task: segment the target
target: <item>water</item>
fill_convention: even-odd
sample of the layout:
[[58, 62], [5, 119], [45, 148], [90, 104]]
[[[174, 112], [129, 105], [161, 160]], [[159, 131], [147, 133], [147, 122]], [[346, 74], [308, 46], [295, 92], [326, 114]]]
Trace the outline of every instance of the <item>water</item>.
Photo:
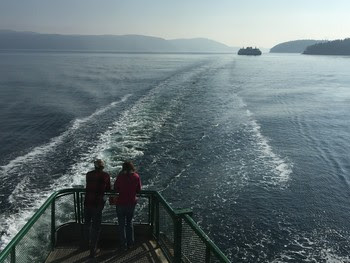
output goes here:
[[145, 189], [158, 189], [177, 208], [193, 208], [194, 218], [231, 260], [242, 262], [339, 262], [350, 261], [350, 200], [349, 195], [350, 153], [350, 57], [333, 57], [265, 54], [260, 57], [244, 57], [225, 54], [131, 54], [60, 52], [1, 51], [0, 56], [0, 179], [0, 221], [1, 245], [2, 249], [32, 214], [54, 190], [84, 184], [84, 174], [92, 168], [92, 160], [98, 156], [105, 160], [113, 181], [123, 159], [132, 159], [138, 167]]

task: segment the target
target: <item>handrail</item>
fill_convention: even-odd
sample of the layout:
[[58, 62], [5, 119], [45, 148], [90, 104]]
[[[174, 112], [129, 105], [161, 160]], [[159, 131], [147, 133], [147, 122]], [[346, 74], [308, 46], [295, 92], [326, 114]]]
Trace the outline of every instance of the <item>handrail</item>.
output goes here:
[[173, 219], [174, 218], [176, 217], [176, 213], [175, 212], [171, 207], [169, 204], [159, 192], [155, 191], [153, 192], [160, 203], [162, 203], [163, 207], [166, 208], [167, 211]]
[[[157, 241], [162, 242], [159, 238], [159, 208], [160, 204], [164, 208], [166, 213], [170, 216], [174, 227], [174, 237], [173, 244], [174, 254], [168, 258], [171, 262], [181, 262], [182, 252], [181, 253], [182, 233], [182, 225], [183, 223], [187, 224], [202, 241], [206, 249], [206, 260], [210, 258], [212, 253], [220, 262], [229, 263], [230, 261], [204, 232], [191, 217], [192, 213], [191, 209], [174, 210], [159, 192], [150, 190], [143, 190], [137, 195], [141, 197], [148, 197], [149, 207], [148, 222], [151, 226], [153, 234]], [[79, 199], [80, 194], [85, 193], [85, 188], [69, 188], [65, 189], [59, 190], [50, 195], [44, 203], [34, 214], [10, 242], [0, 253], [0, 262], [3, 262], [11, 257], [10, 262], [16, 262], [16, 247], [28, 232], [49, 207], [51, 204], [51, 245], [54, 246], [55, 241], [54, 234], [60, 226], [55, 226], [55, 220], [56, 214], [55, 210], [56, 200], [66, 195], [72, 194], [74, 197], [74, 205], [77, 205], [77, 209], [74, 208], [75, 218], [75, 223], [83, 223], [76, 216], [81, 212], [83, 201]], [[116, 194], [114, 190], [104, 192], [108, 195]], [[160, 245], [161, 249], [167, 254], [166, 248]]]

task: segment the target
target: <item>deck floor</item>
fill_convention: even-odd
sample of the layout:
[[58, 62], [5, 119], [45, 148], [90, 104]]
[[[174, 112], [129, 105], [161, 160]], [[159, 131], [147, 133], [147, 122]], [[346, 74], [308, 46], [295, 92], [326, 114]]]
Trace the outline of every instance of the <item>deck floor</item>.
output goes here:
[[80, 240], [82, 225], [72, 223], [63, 226], [57, 230], [57, 234], [56, 245], [53, 251], [49, 255], [45, 263], [59, 263], [64, 262], [71, 263], [94, 262], [118, 263], [137, 262], [146, 263], [150, 262], [155, 263], [166, 263], [168, 262], [157, 242], [153, 238], [149, 231], [150, 227], [147, 225], [134, 225], [135, 235], [135, 245], [126, 251], [118, 249], [118, 241], [116, 238], [118, 235], [116, 225], [102, 225], [98, 247], [101, 251], [93, 258], [89, 258], [90, 250], [80, 248], [79, 244], [81, 244]]
[[155, 263], [162, 263], [168, 262], [165, 257], [160, 248], [158, 247], [156, 242], [151, 240], [144, 240], [136, 243], [134, 247], [129, 249], [125, 251], [112, 247], [100, 248], [100, 252], [93, 258], [89, 258], [89, 250], [82, 250], [79, 246], [63, 247], [56, 247], [54, 251], [51, 252], [46, 262], [47, 263], [72, 262], [76, 263], [89, 262], [104, 262], [108, 263], [121, 262], [142, 262], [146, 263], [150, 262]]

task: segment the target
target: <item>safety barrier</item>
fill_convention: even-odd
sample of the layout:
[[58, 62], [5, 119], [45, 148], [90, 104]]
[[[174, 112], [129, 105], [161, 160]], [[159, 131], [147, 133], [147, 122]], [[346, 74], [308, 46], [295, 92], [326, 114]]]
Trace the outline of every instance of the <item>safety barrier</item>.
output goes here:
[[[169, 261], [175, 263], [186, 262], [230, 262], [217, 246], [212, 242], [191, 217], [192, 213], [189, 209], [175, 210], [169, 205], [159, 192], [155, 191], [141, 191], [135, 215], [134, 224], [143, 224], [149, 226], [153, 236]], [[57, 230], [61, 227], [67, 224], [72, 223], [84, 224], [84, 204], [85, 189], [77, 188], [65, 189], [53, 193], [11, 241], [0, 254], [0, 263], [11, 263], [44, 262], [48, 255], [55, 247]], [[102, 224], [116, 224], [117, 220], [115, 206], [106, 204], [102, 217]], [[115, 193], [110, 192], [106, 192], [106, 198]]]

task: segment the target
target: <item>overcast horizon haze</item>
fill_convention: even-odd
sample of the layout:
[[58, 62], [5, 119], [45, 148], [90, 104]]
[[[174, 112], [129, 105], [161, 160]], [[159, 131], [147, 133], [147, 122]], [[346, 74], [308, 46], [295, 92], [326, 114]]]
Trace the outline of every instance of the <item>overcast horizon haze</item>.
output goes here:
[[246, 1], [240, 0], [236, 1], [224, 0], [217, 1], [209, 0], [180, 0], [176, 1], [162, 0], [147, 1], [143, 0], [130, 0], [126, 1], [114, 0], [99, 1], [95, 0], [56, 1], [50, 0], [29, 0], [21, 2], [12, 0], [0, 0], [0, 29], [5, 29], [19, 31], [29, 31], [41, 33], [92, 35], [115, 35], [136, 34], [163, 38], [168, 40], [183, 38], [208, 38], [233, 47], [248, 46], [256, 46], [262, 48], [270, 48], [282, 42], [303, 39], [329, 40], [349, 38], [350, 18], [348, 14], [350, 7], [350, 0], [319, 1], [313, 0], [306, 1], [296, 0], [292, 2], [277, 0], [260, 1], [256, 0]]

